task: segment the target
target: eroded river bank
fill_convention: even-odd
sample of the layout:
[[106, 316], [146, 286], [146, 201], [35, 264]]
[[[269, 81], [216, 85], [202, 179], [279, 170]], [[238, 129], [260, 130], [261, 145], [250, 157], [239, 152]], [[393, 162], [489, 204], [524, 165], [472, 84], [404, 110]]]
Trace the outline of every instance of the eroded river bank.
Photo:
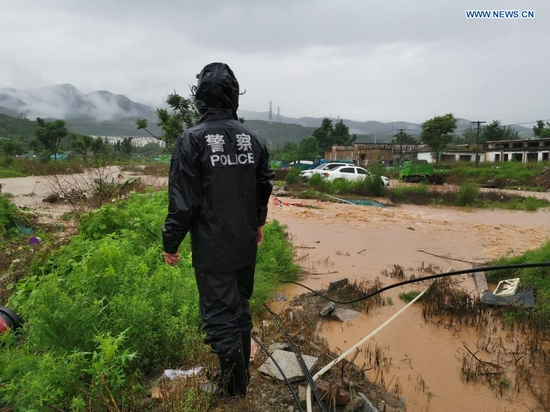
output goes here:
[[[379, 280], [385, 285], [398, 282], [383, 275], [397, 265], [412, 273], [420, 273], [430, 265], [438, 267], [438, 272], [471, 268], [473, 264], [482, 264], [503, 255], [518, 254], [538, 247], [550, 239], [550, 210], [527, 212], [413, 206], [387, 207], [359, 206], [297, 199], [279, 198], [284, 202], [273, 202], [269, 214], [269, 219], [275, 219], [286, 225], [298, 252], [301, 265], [307, 273], [301, 283], [316, 290], [326, 289], [329, 283], [344, 277], [357, 282]], [[527, 389], [514, 391], [514, 382], [507, 382], [501, 393], [496, 393], [485, 383], [466, 382], [462, 369], [467, 348], [474, 352], [484, 343], [482, 332], [465, 327], [449, 328], [422, 319], [421, 306], [415, 305], [371, 339], [365, 352], [379, 350], [387, 361], [382, 376], [379, 370], [368, 372], [370, 379], [398, 392], [406, 399], [407, 411], [546, 411]], [[405, 305], [398, 297], [399, 293], [422, 288], [411, 285], [387, 291], [383, 296], [390, 304], [377, 308], [371, 313], [343, 323], [333, 321], [322, 324], [322, 333], [334, 351], [341, 353], [370, 333]], [[473, 276], [464, 275], [456, 279], [468, 292], [477, 293]], [[510, 333], [494, 327], [490, 338], [504, 342], [511, 339]], [[293, 284], [282, 290], [289, 298], [305, 290]], [[296, 207], [287, 204], [309, 205], [313, 207]], [[358, 356], [356, 362], [364, 361]]]

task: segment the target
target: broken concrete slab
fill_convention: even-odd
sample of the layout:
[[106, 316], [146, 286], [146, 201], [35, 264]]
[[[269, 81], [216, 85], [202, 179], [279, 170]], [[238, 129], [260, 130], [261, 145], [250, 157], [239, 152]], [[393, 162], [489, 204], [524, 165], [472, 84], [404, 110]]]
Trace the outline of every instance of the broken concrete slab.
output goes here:
[[327, 290], [328, 292], [329, 293], [341, 288], [349, 284], [349, 280], [346, 278], [342, 278], [331, 282], [330, 283]]
[[324, 317], [331, 313], [335, 308], [336, 307], [334, 302], [328, 302], [321, 310], [319, 315]]
[[273, 353], [278, 350], [285, 350], [290, 349], [290, 344], [286, 342], [275, 342], [271, 344], [268, 349], [270, 353]]
[[344, 308], [336, 308], [332, 311], [331, 315], [333, 319], [343, 322], [351, 320], [359, 316], [360, 312], [352, 309]]
[[[292, 352], [281, 350], [276, 350], [272, 355], [275, 360], [282, 370], [289, 382], [298, 382], [304, 380], [305, 376], [303, 373], [295, 354]], [[260, 373], [277, 379], [283, 381], [284, 379], [278, 369], [269, 357], [259, 369]], [[316, 365], [318, 361], [318, 357], [306, 355], [301, 355], [308, 371], [311, 371]]]

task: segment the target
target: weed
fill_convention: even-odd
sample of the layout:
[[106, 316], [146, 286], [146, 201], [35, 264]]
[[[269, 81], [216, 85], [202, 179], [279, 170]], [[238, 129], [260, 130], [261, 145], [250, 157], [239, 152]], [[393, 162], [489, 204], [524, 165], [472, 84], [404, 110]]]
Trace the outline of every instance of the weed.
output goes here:
[[473, 205], [476, 200], [478, 199], [480, 191], [478, 187], [473, 184], [469, 183], [465, 183], [459, 187], [459, 189], [456, 195], [456, 205], [461, 206], [469, 206]]
[[[207, 356], [208, 348], [202, 342], [198, 312], [198, 296], [190, 260], [190, 243], [187, 239], [180, 248], [181, 261], [175, 269], [163, 263], [160, 228], [165, 215], [158, 212], [167, 208], [166, 192], [149, 192], [144, 194], [132, 193], [128, 200], [108, 204], [84, 216], [79, 234], [72, 238], [71, 243], [51, 253], [48, 257], [32, 266], [24, 279], [18, 282], [8, 303], [26, 322], [18, 334], [4, 333], [0, 335], [0, 383], [0, 403], [8, 403], [18, 410], [42, 410], [45, 405], [54, 410], [146, 410], [142, 403], [147, 394], [142, 384], [142, 377], [160, 367], [185, 366], [199, 362]], [[255, 294], [250, 303], [255, 314], [281, 280], [294, 280], [299, 268], [292, 263], [294, 251], [284, 232], [284, 226], [271, 221], [264, 229], [265, 239], [258, 253]], [[199, 411], [203, 401], [192, 398]]]

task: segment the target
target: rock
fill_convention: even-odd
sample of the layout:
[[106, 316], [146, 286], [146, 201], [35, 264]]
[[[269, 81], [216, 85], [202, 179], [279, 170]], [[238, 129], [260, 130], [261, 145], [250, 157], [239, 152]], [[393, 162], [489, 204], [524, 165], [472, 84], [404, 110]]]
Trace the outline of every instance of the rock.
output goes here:
[[385, 412], [402, 412], [403, 410], [399, 408], [395, 408], [382, 402], [378, 405], [380, 411]]
[[60, 197], [59, 193], [51, 193], [46, 197], [41, 200], [44, 202], [50, 203], [54, 203], [58, 202]]
[[363, 406], [363, 412], [379, 412], [379, 411], [372, 403], [363, 393], [359, 392], [358, 395], [363, 399], [365, 403]]
[[273, 299], [273, 301], [279, 302], [283, 302], [287, 301], [287, 297], [282, 293], [277, 293]]
[[334, 319], [343, 322], [354, 319], [360, 315], [360, 312], [352, 309], [342, 308], [336, 308], [332, 311], [331, 315]]
[[331, 313], [335, 308], [335, 303], [333, 302], [328, 302], [322, 309], [320, 312], [320, 316], [322, 316], [324, 317]]
[[348, 285], [349, 282], [347, 278], [342, 278], [335, 281], [331, 282], [330, 283], [327, 290], [329, 293]]
[[348, 404], [344, 410], [344, 412], [353, 412], [362, 411], [363, 405], [365, 404], [365, 400], [359, 396], [353, 398], [351, 402]]
[[284, 342], [276, 342], [272, 344], [271, 344], [268, 349], [270, 353], [273, 353], [278, 350], [286, 350], [290, 349], [290, 345], [288, 343]]
[[[292, 352], [281, 350], [276, 350], [272, 355], [275, 360], [282, 370], [289, 382], [298, 382], [304, 380], [305, 378], [299, 363], [294, 353]], [[279, 380], [284, 381], [284, 379], [278, 369], [269, 357], [259, 368], [259, 372], [268, 376], [270, 376]], [[301, 355], [308, 371], [311, 371], [316, 365], [318, 361], [318, 357], [306, 355]]]
[[351, 397], [350, 393], [346, 391], [337, 385], [335, 385], [327, 381], [321, 380], [316, 380], [315, 384], [320, 395], [322, 400], [332, 402], [333, 399], [337, 406], [343, 406], [349, 404], [351, 401]]

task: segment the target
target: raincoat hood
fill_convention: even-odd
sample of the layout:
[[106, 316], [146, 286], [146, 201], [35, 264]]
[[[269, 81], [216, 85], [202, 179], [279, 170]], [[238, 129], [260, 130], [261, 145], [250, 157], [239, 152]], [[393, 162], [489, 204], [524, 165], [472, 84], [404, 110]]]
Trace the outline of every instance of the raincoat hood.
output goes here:
[[227, 64], [218, 62], [209, 64], [205, 66], [198, 76], [198, 81], [195, 99], [196, 107], [202, 115], [209, 109], [229, 109], [236, 113], [238, 108], [239, 90], [239, 84], [231, 68]]

